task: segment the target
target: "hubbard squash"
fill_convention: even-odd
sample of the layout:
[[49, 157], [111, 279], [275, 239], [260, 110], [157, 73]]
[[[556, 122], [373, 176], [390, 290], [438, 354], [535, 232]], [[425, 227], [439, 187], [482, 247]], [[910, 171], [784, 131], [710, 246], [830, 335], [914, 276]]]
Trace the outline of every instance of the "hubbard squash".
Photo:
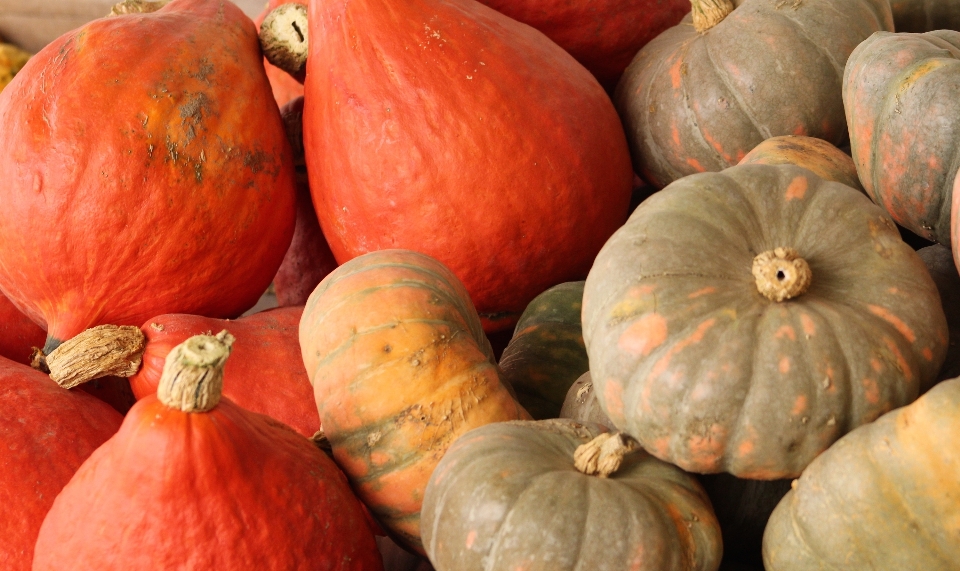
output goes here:
[[861, 191], [865, 192], [860, 182], [855, 164], [850, 156], [828, 142], [814, 137], [786, 135], [766, 139], [750, 151], [738, 164], [791, 164], [803, 167], [813, 172], [822, 179], [841, 183]]
[[47, 333], [13, 305], [13, 303], [0, 291], [0, 357], [4, 357], [23, 364], [29, 364], [31, 360], [32, 348], [42, 346]]
[[888, 0], [735, 0], [692, 0], [692, 13], [678, 25], [666, 31], [641, 49], [624, 73], [613, 98], [624, 121], [636, 171], [658, 189], [685, 175], [706, 171], [718, 171], [736, 164], [763, 139], [784, 135], [807, 135], [840, 145], [847, 133], [841, 90], [844, 65], [853, 49], [874, 32], [894, 29]]
[[960, 87], [960, 32], [941, 30], [924, 34], [878, 33], [863, 42], [851, 55], [844, 74], [843, 96], [849, 128], [852, 154], [865, 189], [874, 201], [884, 207], [897, 223], [924, 238], [950, 246], [952, 188], [960, 163], [960, 122], [954, 120], [960, 113], [960, 99], [956, 95]]
[[309, 298], [300, 325], [300, 342], [304, 364], [311, 382], [325, 435], [330, 442], [334, 458], [348, 476], [357, 493], [388, 533], [409, 549], [424, 553], [420, 539], [420, 511], [427, 480], [450, 444], [469, 429], [493, 422], [531, 418], [501, 383], [490, 346], [464, 287], [446, 267], [426, 255], [406, 250], [382, 250], [352, 259], [327, 276]]
[[63, 390], [43, 374], [28, 367], [0, 357], [0, 506], [0, 529], [3, 533], [0, 543], [0, 567], [6, 571], [29, 571], [39, 529], [55, 498], [88, 456], [120, 428], [122, 416], [104, 403], [87, 394]]
[[170, 352], [157, 395], [140, 400], [126, 416], [118, 433], [88, 458], [59, 495], [44, 520], [36, 544], [33, 571], [75, 570], [86, 571], [180, 569], [186, 571], [213, 571], [232, 570], [285, 571], [323, 569], [374, 571], [382, 569], [382, 562], [362, 506], [333, 462], [307, 439], [270, 418], [247, 411], [220, 396], [222, 372], [233, 336], [225, 333], [193, 337]]
[[428, 485], [424, 501], [422, 531], [427, 552], [438, 571], [513, 571], [519, 569], [562, 571], [581, 569], [612, 571], [630, 569], [657, 571], [717, 571], [721, 557], [720, 531], [706, 495], [692, 476], [638, 449], [626, 453], [618, 469], [604, 477], [585, 471], [577, 458], [586, 445], [606, 431], [600, 427], [559, 419], [530, 422], [501, 422], [477, 428], [458, 439], [439, 463]]
[[940, 383], [909, 406], [897, 409], [845, 436], [812, 463], [777, 506], [764, 532], [763, 558], [766, 571], [812, 571], [842, 569], [955, 571], [960, 560], [960, 477], [960, 378]]
[[255, 25], [233, 3], [216, 0], [174, 0], [155, 12], [102, 18], [61, 36], [34, 56], [0, 97], [0, 181], [0, 288], [34, 321], [47, 327], [46, 353], [85, 329], [98, 324], [139, 324], [159, 313], [180, 312], [233, 318], [252, 306], [273, 278], [290, 242], [294, 221], [294, 173], [290, 149], [263, 70]]
[[309, 21], [311, 41], [305, 85], [304, 138], [310, 186], [320, 224], [338, 263], [371, 251], [397, 248], [417, 250], [441, 261], [464, 283], [488, 332], [512, 328], [530, 300], [553, 285], [583, 278], [604, 241], [626, 220], [633, 175], [621, 122], [606, 93], [589, 72], [543, 34], [472, 0], [334, 0], [310, 3]]
[[708, 473], [725, 471], [742, 478], [779, 479], [798, 476], [809, 462], [845, 433], [913, 400], [934, 383], [947, 347], [947, 325], [933, 281], [917, 254], [901, 240], [890, 218], [862, 194], [845, 185], [824, 181], [808, 170], [790, 165], [739, 165], [720, 172], [687, 176], [646, 200], [602, 249], [587, 279], [584, 292], [583, 329], [593, 380], [603, 408], [617, 428], [635, 437], [648, 451], [689, 471]]

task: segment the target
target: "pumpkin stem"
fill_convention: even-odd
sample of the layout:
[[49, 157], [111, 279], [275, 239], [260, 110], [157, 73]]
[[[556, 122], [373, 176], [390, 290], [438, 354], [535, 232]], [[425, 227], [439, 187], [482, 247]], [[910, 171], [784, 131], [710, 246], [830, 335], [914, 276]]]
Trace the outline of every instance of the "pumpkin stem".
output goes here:
[[130, 14], [139, 14], [156, 12], [167, 4], [171, 0], [126, 0], [113, 6], [108, 16], [116, 16]]
[[95, 379], [108, 376], [130, 377], [139, 370], [146, 343], [145, 336], [139, 328], [131, 326], [102, 325], [88, 329], [59, 345], [47, 355], [37, 348], [32, 355], [32, 364], [36, 369], [48, 372], [51, 378], [66, 390]]
[[702, 34], [709, 30], [720, 22], [736, 8], [730, 0], [691, 0], [693, 25], [698, 33]]
[[215, 335], [198, 335], [191, 337], [176, 347], [167, 355], [157, 392], [158, 399], [166, 406], [185, 412], [206, 412], [212, 410], [219, 403], [222, 392], [223, 369], [235, 338], [225, 330]]
[[302, 4], [292, 2], [281, 5], [267, 14], [261, 25], [259, 36], [262, 51], [268, 62], [285, 71], [302, 83], [304, 78], [306, 61], [308, 53], [308, 31], [307, 8]]
[[758, 291], [772, 301], [779, 302], [799, 296], [806, 292], [811, 284], [812, 273], [807, 261], [800, 257], [798, 252], [791, 248], [776, 248], [757, 255], [753, 260], [752, 269]]
[[618, 470], [626, 454], [634, 450], [639, 446], [638, 442], [626, 434], [618, 432], [601, 434], [589, 442], [578, 447], [574, 454], [574, 463], [577, 470], [588, 475], [597, 475], [602, 478], [606, 478]]
[[322, 426], [310, 439], [316, 447], [328, 456], [332, 458], [333, 454], [332, 449], [332, 445], [326, 436]]

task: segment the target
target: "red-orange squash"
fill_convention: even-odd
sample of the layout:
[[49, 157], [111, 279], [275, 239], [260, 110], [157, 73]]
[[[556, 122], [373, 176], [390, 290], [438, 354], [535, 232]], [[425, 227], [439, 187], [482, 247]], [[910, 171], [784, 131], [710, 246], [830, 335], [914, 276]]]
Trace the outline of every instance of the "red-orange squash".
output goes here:
[[0, 531], [0, 567], [5, 571], [29, 571], [40, 526], [55, 498], [88, 456], [119, 429], [123, 417], [106, 404], [85, 393], [64, 390], [45, 375], [26, 366], [0, 357], [0, 507]]
[[313, 392], [300, 356], [298, 329], [303, 307], [286, 307], [261, 312], [235, 320], [222, 320], [186, 314], [170, 314], [157, 316], [147, 321], [141, 329], [147, 339], [140, 370], [130, 378], [130, 385], [138, 400], [156, 393], [165, 360], [172, 349], [193, 335], [228, 328], [236, 337], [231, 356], [224, 369], [223, 395], [239, 406], [251, 411], [267, 415], [288, 425], [306, 437], [312, 437], [320, 428], [320, 421], [313, 399]]
[[569, 0], [480, 0], [485, 4], [516, 20], [527, 24], [539, 30], [573, 56], [596, 77], [601, 84], [612, 91], [620, 76], [640, 48], [668, 28], [677, 24], [690, 10], [690, 0], [603, 0], [588, 2], [573, 2]]
[[952, 189], [960, 164], [960, 123], [955, 119], [960, 113], [960, 31], [940, 30], [923, 34], [879, 33], [864, 41], [851, 55], [844, 73], [843, 96], [849, 128], [852, 154], [865, 189], [874, 201], [884, 207], [896, 222], [921, 237], [950, 246]]
[[125, 417], [119, 432], [87, 459], [53, 503], [37, 538], [33, 571], [128, 571], [170, 569], [193, 571], [255, 570], [262, 571], [309, 571], [326, 568], [347, 571], [380, 571], [383, 564], [364, 511], [338, 467], [309, 440], [270, 418], [244, 410], [219, 394], [223, 363], [229, 353], [230, 336], [224, 333], [194, 337], [172, 351], [157, 395], [140, 400]]
[[321, 227], [339, 263], [378, 249], [402, 248], [420, 251], [441, 261], [464, 283], [488, 332], [512, 327], [533, 297], [558, 283], [583, 279], [601, 245], [626, 218], [633, 176], [622, 125], [605, 91], [585, 68], [541, 33], [472, 0], [333, 0], [309, 4], [310, 45], [305, 86], [304, 135], [310, 186]]
[[233, 3], [214, 0], [174, 0], [156, 12], [102, 18], [61, 36], [32, 58], [0, 97], [0, 181], [0, 288], [36, 322], [47, 326], [47, 351], [97, 323], [139, 325], [152, 316], [171, 311], [232, 318], [253, 306], [276, 272], [292, 236], [295, 212], [294, 171], [288, 142], [263, 69], [255, 25]]
[[919, 256], [900, 237], [891, 219], [862, 193], [792, 165], [738, 165], [720, 172], [687, 176], [646, 200], [601, 251], [586, 281], [583, 305], [583, 329], [594, 385], [603, 408], [617, 428], [631, 435], [653, 454], [692, 472], [711, 473], [724, 471], [747, 479], [794, 478], [819, 454], [847, 432], [913, 400], [935, 382], [946, 351], [949, 333], [936, 287]]
[[614, 99], [625, 126], [637, 173], [659, 189], [683, 176], [706, 171], [718, 171], [734, 165], [764, 139], [784, 135], [807, 135], [839, 145], [847, 133], [841, 90], [845, 62], [852, 51], [875, 31], [894, 29], [888, 0], [735, 0], [692, 0], [693, 14], [640, 49], [620, 80]]
[[32, 347], [42, 347], [47, 333], [14, 306], [8, 298], [0, 291], [0, 357], [4, 357], [23, 364], [30, 364]]
[[304, 363], [311, 382], [325, 435], [332, 446], [334, 458], [349, 477], [354, 489], [383, 527], [406, 547], [423, 553], [420, 537], [420, 511], [427, 480], [450, 444], [469, 429], [493, 422], [531, 418], [501, 383], [492, 352], [466, 291], [450, 270], [426, 255], [406, 250], [381, 250], [353, 259], [328, 275], [309, 298], [300, 326], [300, 343]]

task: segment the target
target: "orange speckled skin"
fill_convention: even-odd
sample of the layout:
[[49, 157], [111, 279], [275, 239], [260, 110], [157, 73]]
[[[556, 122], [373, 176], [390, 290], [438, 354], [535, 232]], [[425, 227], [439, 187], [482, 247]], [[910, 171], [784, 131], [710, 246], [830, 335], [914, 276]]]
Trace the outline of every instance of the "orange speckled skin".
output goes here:
[[235, 320], [223, 320], [183, 314], [160, 315], [147, 321], [141, 329], [148, 339], [141, 369], [129, 379], [131, 387], [138, 400], [156, 393], [166, 357], [174, 347], [194, 335], [227, 329], [236, 339], [224, 370], [223, 394], [238, 405], [252, 411], [270, 416], [287, 424], [306, 437], [312, 437], [320, 427], [319, 417], [313, 399], [313, 391], [301, 360], [298, 336], [299, 324], [303, 307], [287, 307], [261, 312]]
[[90, 327], [102, 323], [139, 325], [153, 315], [172, 311], [232, 318], [254, 305], [276, 272], [291, 239], [294, 222], [294, 171], [289, 146], [265, 76], [255, 26], [235, 5], [225, 0], [175, 0], [156, 13], [98, 19], [55, 40], [33, 58], [0, 97], [0, 121], [5, 126], [0, 151], [0, 289], [35, 322], [48, 325], [48, 349]]
[[666, 29], [679, 23], [690, 10], [690, 0], [592, 0], [587, 2], [575, 0], [482, 0], [480, 1], [514, 19], [536, 28], [572, 55], [592, 73], [604, 87], [614, 88], [621, 74], [639, 50], [647, 43]]
[[738, 163], [747, 153], [766, 138], [783, 135], [807, 135], [838, 144], [847, 137], [841, 85], [845, 61], [855, 47], [874, 32], [893, 29], [890, 8], [886, 0], [830, 0], [794, 2], [779, 0], [734, 0], [736, 7], [723, 21], [699, 35], [688, 17], [647, 44], [627, 67], [613, 98], [624, 121], [636, 171], [658, 189], [686, 175], [707, 171], [718, 171]]
[[852, 54], [845, 71], [843, 94], [849, 128], [852, 154], [865, 189], [874, 201], [884, 207], [895, 221], [923, 238], [950, 246], [950, 216], [952, 187], [960, 162], [960, 100], [956, 95], [960, 87], [960, 31], [942, 30], [923, 34], [878, 33], [865, 41]]
[[748, 153], [738, 164], [792, 164], [806, 168], [821, 178], [845, 184], [860, 191], [865, 192], [860, 182], [856, 168], [852, 158], [833, 145], [819, 138], [802, 136], [786, 135], [765, 140]]
[[487, 423], [531, 418], [500, 382], [499, 372], [476, 313], [462, 285], [445, 266], [422, 254], [402, 250], [384, 250], [361, 256], [339, 267], [322, 281], [307, 303], [300, 327], [300, 341], [304, 363], [311, 380], [324, 431], [333, 448], [334, 458], [351, 480], [354, 489], [386, 531], [410, 548], [423, 553], [420, 537], [420, 509], [428, 479], [449, 445], [466, 431]]
[[[281, 108], [292, 100], [303, 96], [304, 92], [303, 84], [285, 71], [272, 65], [264, 58], [263, 62], [266, 74], [270, 83], [273, 94], [279, 108]], [[269, 0], [265, 8], [254, 20], [258, 30], [268, 13], [282, 4], [293, 1], [305, 5], [309, 4], [304, 0]]]
[[722, 555], [721, 532], [705, 492], [692, 476], [639, 450], [627, 455], [619, 469], [607, 478], [585, 475], [574, 467], [574, 451], [607, 429], [562, 419], [533, 422], [510, 422], [480, 427], [463, 436], [452, 446], [430, 479], [423, 508], [423, 536], [430, 558], [439, 570], [476, 571], [569, 571], [580, 570], [607, 571], [622, 570], [651, 571], [717, 571]]
[[[789, 165], [739, 165], [720, 172], [688, 176], [647, 199], [602, 250], [586, 281], [583, 306], [583, 331], [598, 399], [613, 423], [639, 440], [650, 452], [689, 471], [707, 473], [725, 471], [742, 478], [775, 479], [794, 477], [815, 457], [848, 431], [910, 402], [935, 382], [947, 348], [948, 328], [937, 290], [920, 257], [903, 241], [891, 219], [863, 194], [845, 185], [822, 180], [807, 169]], [[780, 247], [794, 248], [808, 263], [813, 276], [808, 292], [777, 304], [759, 293], [751, 266], [756, 255]]]
[[42, 347], [46, 336], [46, 332], [15, 307], [11, 301], [0, 292], [0, 357], [4, 357], [23, 364], [29, 364], [31, 355], [32, 347]]
[[442, 261], [465, 285], [488, 333], [512, 327], [528, 303], [541, 292], [558, 283], [583, 279], [601, 245], [626, 218], [633, 178], [623, 127], [607, 95], [590, 73], [543, 34], [472, 0], [336, 0], [310, 3], [311, 37], [323, 39], [311, 42], [305, 86], [304, 134], [310, 186], [321, 227], [339, 263], [370, 251], [397, 248], [417, 250]]
[[33, 571], [127, 571], [171, 569], [186, 571], [254, 570], [261, 571], [380, 571], [383, 565], [373, 535], [360, 504], [340, 469], [307, 439], [271, 418], [244, 410], [225, 398], [209, 413], [187, 413], [167, 407], [151, 395], [137, 403], [126, 416], [119, 432], [86, 460], [55, 501], [42, 526], [37, 541]]
[[0, 528], [3, 532], [0, 544], [0, 567], [5, 571], [27, 571], [31, 569], [33, 550], [42, 521], [57, 495], [88, 456], [119, 429], [123, 417], [108, 405], [85, 393], [63, 390], [46, 375], [28, 367], [0, 357], [0, 507]]
[[813, 462], [779, 504], [767, 524], [763, 542], [764, 568], [768, 571], [806, 571], [840, 569], [955, 571], [960, 560], [960, 435], [960, 378], [940, 383], [914, 403], [891, 412], [872, 423], [849, 433]]

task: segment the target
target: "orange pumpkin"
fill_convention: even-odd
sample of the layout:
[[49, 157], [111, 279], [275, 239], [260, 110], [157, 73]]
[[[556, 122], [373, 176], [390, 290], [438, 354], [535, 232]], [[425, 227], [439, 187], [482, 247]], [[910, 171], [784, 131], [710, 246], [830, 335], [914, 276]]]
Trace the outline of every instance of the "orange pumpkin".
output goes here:
[[47, 333], [16, 308], [10, 300], [0, 292], [0, 357], [4, 357], [23, 364], [30, 364], [31, 348], [42, 346]]

